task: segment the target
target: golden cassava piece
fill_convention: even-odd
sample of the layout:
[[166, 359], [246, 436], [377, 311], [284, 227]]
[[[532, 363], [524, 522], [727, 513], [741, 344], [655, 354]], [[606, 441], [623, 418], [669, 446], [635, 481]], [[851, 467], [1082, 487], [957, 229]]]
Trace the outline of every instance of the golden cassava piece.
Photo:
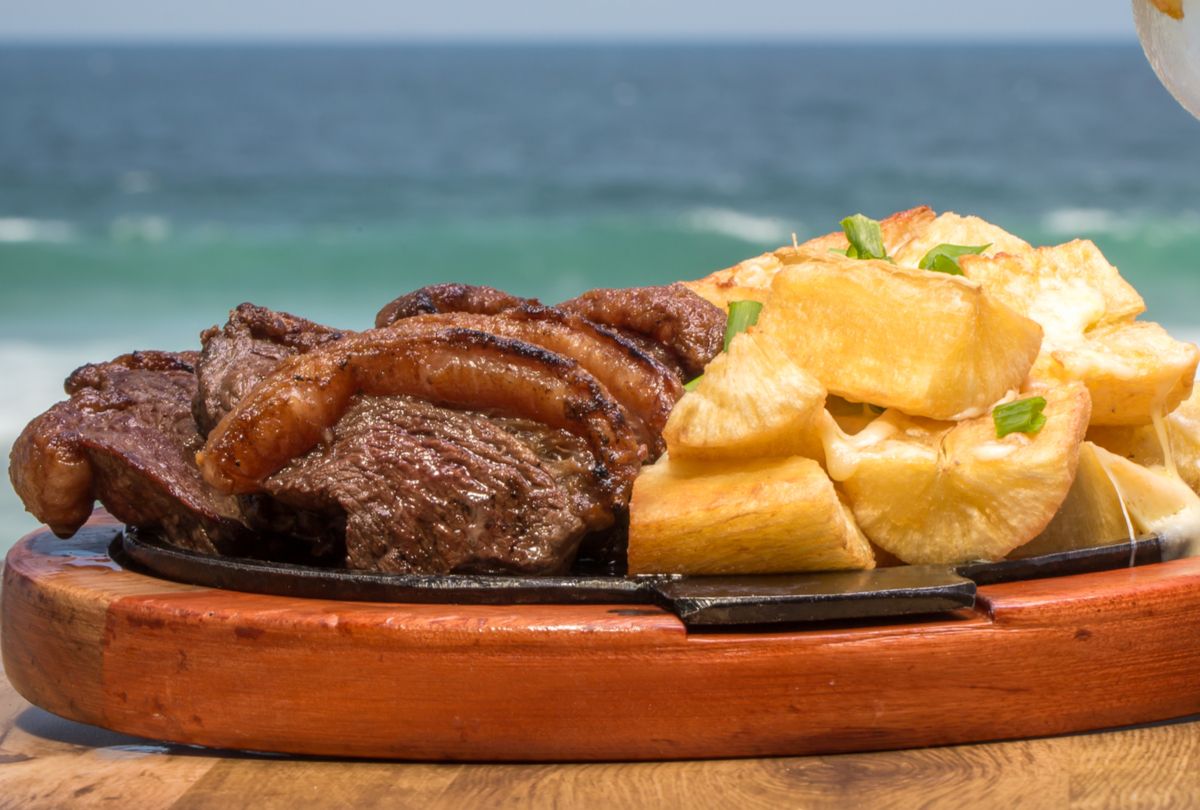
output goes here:
[[684, 396], [672, 411], [663, 433], [671, 457], [677, 459], [735, 460], [800, 455], [815, 459], [822, 449], [817, 427], [825, 402], [825, 391], [818, 380], [791, 360], [776, 339], [755, 329], [735, 336], [728, 350], [712, 361], [692, 391]]
[[959, 261], [966, 276], [981, 283], [988, 294], [1039, 323], [1046, 332], [1034, 378], [1060, 376], [1085, 383], [1092, 395], [1094, 425], [1137, 425], [1149, 423], [1156, 412], [1168, 413], [1191, 393], [1200, 353], [1194, 345], [1173, 340], [1159, 324], [1134, 320], [1145, 308], [1143, 300], [1090, 241], [1078, 240], [1057, 246], [1040, 248], [1017, 255], [965, 256]]
[[[727, 310], [738, 300], [764, 302], [756, 324], [732, 341], [674, 408], [664, 433], [672, 460], [650, 467], [639, 477], [632, 506], [630, 561], [638, 570], [743, 571], [844, 566], [846, 559], [813, 554], [784, 561], [772, 527], [764, 544], [772, 560], [766, 569], [752, 554], [754, 522], [792, 526], [807, 549], [846, 549], [845, 538], [862, 533], [888, 562], [943, 563], [1033, 555], [1123, 541], [1133, 533], [1200, 534], [1200, 404], [1193, 388], [1200, 348], [1174, 339], [1158, 324], [1138, 320], [1146, 304], [1090, 241], [1038, 248], [982, 218], [918, 207], [876, 222], [858, 214], [842, 220], [842, 230], [771, 251], [686, 285]], [[815, 464], [827, 473], [852, 510], [841, 517]], [[780, 478], [794, 463], [807, 470], [798, 478]], [[806, 531], [786, 521], [814, 520]]]
[[887, 433], [872, 425], [880, 439], [869, 445], [826, 449], [827, 456], [843, 458], [833, 476], [840, 479], [861, 529], [873, 542], [907, 563], [948, 563], [998, 559], [1042, 533], [1064, 501], [1075, 477], [1081, 443], [1088, 424], [1089, 401], [1086, 389], [1076, 384], [1043, 392], [1045, 423], [1037, 433], [1013, 433], [998, 439], [992, 414], [951, 424], [910, 417], [896, 411], [886, 412], [879, 421], [890, 429]]
[[769, 573], [811, 570], [861, 569], [875, 567], [869, 543], [857, 527], [828, 477], [816, 461], [797, 457], [739, 462], [681, 462], [668, 457], [643, 470], [636, 482], [631, 503], [628, 554], [629, 573], [675, 573], [698, 574]]
[[831, 253], [785, 267], [774, 279], [771, 298], [760, 319], [758, 329], [778, 339], [795, 362], [813, 374], [830, 392], [854, 401], [896, 408], [910, 415], [949, 420], [979, 415], [1009, 391], [1019, 388], [1039, 351], [1042, 327], [986, 295], [979, 284], [957, 276], [899, 267], [885, 261], [848, 259]]

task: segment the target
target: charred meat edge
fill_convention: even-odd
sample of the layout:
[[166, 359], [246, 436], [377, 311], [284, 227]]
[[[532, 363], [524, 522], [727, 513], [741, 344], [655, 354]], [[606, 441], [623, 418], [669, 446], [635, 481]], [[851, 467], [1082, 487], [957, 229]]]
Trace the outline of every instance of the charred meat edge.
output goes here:
[[385, 305], [377, 314], [375, 324], [377, 328], [385, 327], [401, 319], [426, 314], [457, 312], [485, 315], [490, 315], [525, 305], [540, 305], [536, 299], [522, 298], [489, 286], [452, 283], [445, 283], [425, 286], [397, 298]]
[[495, 315], [475, 315], [467, 313], [452, 313], [418, 316], [419, 321], [488, 332], [539, 346], [574, 360], [599, 381], [627, 411], [641, 440], [648, 448], [650, 457], [655, 458], [665, 450], [661, 434], [672, 409], [685, 390], [673, 372], [618, 334], [578, 316], [545, 307], [524, 305]]
[[595, 473], [614, 504], [625, 504], [645, 452], [619, 404], [577, 362], [529, 344], [478, 330], [437, 326], [410, 319], [389, 328], [361, 333], [285, 361], [215, 427], [196, 460], [206, 481], [224, 493], [262, 492], [262, 480], [328, 438], [329, 431], [357, 395], [410, 395], [442, 405], [532, 419], [585, 438], [596, 459]]
[[207, 435], [223, 416], [235, 407], [239, 399], [286, 357], [306, 352], [326, 343], [343, 338], [347, 333], [283, 312], [279, 312], [245, 302], [230, 312], [227, 323], [222, 327], [213, 326], [201, 334], [203, 350], [196, 367], [197, 389], [193, 405], [193, 415], [201, 435]]
[[596, 289], [556, 305], [557, 309], [573, 313], [628, 334], [637, 335], [668, 349], [687, 379], [700, 375], [704, 368], [722, 349], [726, 318], [723, 311], [679, 283], [665, 286], [606, 289]]
[[[184, 546], [212, 553], [240, 546], [249, 536], [233, 500], [208, 489], [188, 456], [188, 446], [196, 447], [201, 440], [190, 421], [190, 405], [197, 354], [144, 351], [120, 356], [109, 362], [85, 365], [71, 374], [64, 385], [72, 399], [56, 404], [29, 423], [12, 447], [10, 471], [13, 486], [29, 510], [61, 537], [71, 537], [90, 516], [97, 498], [122, 522], [162, 527]], [[169, 447], [166, 457], [146, 454]], [[145, 454], [136, 450], [145, 441]]]

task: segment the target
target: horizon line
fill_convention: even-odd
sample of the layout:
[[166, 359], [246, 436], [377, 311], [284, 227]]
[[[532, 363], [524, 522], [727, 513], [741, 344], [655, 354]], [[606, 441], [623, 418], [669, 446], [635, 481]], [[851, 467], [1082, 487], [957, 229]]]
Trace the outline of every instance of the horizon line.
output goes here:
[[206, 35], [176, 34], [86, 35], [24, 35], [7, 32], [0, 35], [0, 46], [112, 46], [171, 45], [199, 46], [214, 45], [263, 45], [282, 46], [361, 45], [365, 46], [416, 45], [454, 46], [469, 45], [534, 46], [577, 45], [628, 45], [651, 46], [702, 45], [833, 45], [848, 46], [1011, 45], [1097, 45], [1138, 44], [1135, 34], [1012, 34], [946, 33], [915, 36], [896, 35], [885, 32], [850, 37], [779, 34], [716, 35], [700, 34], [644, 34], [616, 33], [596, 35], [566, 34], [496, 35], [489, 34], [449, 35], [384, 36], [367, 34], [311, 35], [236, 34]]

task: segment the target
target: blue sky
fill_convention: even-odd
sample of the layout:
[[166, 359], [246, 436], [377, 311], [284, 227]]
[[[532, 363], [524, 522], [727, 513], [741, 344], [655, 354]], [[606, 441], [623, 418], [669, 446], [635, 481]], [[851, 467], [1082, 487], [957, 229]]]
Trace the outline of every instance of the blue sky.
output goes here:
[[1129, 0], [829, 0], [802, 2], [794, 0], [456, 0], [164, 0], [0, 0], [0, 38], [35, 39], [570, 39], [728, 39], [1039, 39], [1134, 39]]

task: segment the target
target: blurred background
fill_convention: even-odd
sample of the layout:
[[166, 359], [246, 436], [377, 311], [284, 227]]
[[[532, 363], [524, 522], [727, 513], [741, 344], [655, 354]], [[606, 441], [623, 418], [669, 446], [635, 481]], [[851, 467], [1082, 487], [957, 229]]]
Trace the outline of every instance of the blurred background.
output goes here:
[[[1153, 318], [1189, 340], [1200, 336], [1200, 125], [1172, 101], [1142, 57], [1126, 0], [1010, 0], [801, 4], [781, 0], [590, 2], [452, 0], [417, 10], [389, 2], [211, 2], [189, 6], [148, 0], [0, 2], [0, 449], [5, 454], [26, 422], [61, 396], [61, 381], [75, 366], [138, 348], [195, 348], [198, 333], [244, 299], [346, 328], [367, 328], [380, 305], [415, 286], [445, 280], [484, 283], [554, 302], [595, 286], [655, 284], [696, 277], [791, 240], [833, 230], [841, 217], [860, 211], [877, 218], [919, 204], [983, 216], [1037, 244], [1091, 237], [1146, 297]], [[34, 526], [8, 487], [0, 487], [0, 549]]]

